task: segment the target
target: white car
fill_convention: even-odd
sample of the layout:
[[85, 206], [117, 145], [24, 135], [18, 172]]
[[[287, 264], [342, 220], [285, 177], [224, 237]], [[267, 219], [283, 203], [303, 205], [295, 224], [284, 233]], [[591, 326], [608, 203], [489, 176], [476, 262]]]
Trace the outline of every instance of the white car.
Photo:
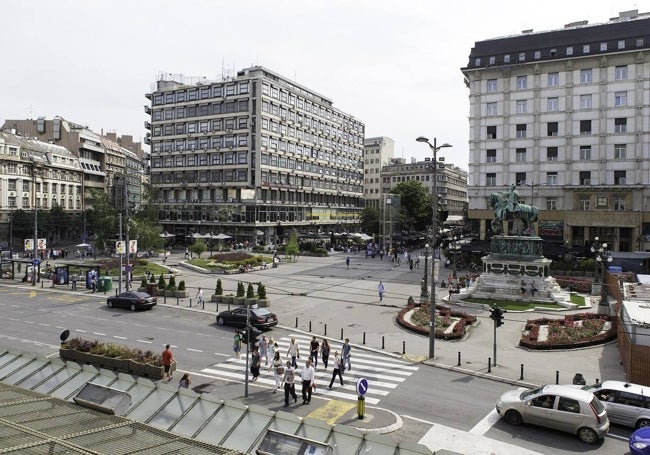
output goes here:
[[607, 380], [594, 385], [588, 385], [580, 387], [584, 390], [591, 392], [603, 403], [611, 422], [633, 428], [650, 427], [650, 387], [640, 385], [621, 381]]
[[569, 386], [555, 385], [548, 385], [532, 390], [522, 388], [504, 393], [496, 402], [496, 410], [509, 424], [516, 425], [528, 423], [567, 432], [577, 435], [580, 440], [586, 443], [596, 443], [606, 435], [610, 425], [605, 408], [601, 402], [590, 392]]

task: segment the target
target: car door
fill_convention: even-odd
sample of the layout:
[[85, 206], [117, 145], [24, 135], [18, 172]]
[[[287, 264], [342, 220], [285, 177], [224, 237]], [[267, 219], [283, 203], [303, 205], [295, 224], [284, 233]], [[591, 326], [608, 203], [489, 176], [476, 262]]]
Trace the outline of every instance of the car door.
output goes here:
[[[587, 406], [581, 406], [581, 402], [575, 399], [561, 396], [558, 396], [557, 408], [554, 413], [554, 428], [566, 432], [575, 433], [585, 419], [585, 413], [588, 411]], [[590, 424], [585, 426], [593, 427]]]
[[232, 311], [232, 315], [231, 324], [242, 327], [246, 326], [247, 313], [247, 309], [245, 308], [238, 308]]
[[644, 409], [643, 397], [633, 393], [621, 391], [618, 391], [609, 407], [606, 408], [611, 421], [623, 425], [631, 427], [635, 427], [637, 421]]
[[545, 395], [540, 395], [530, 400], [526, 403], [524, 415], [524, 421], [531, 424], [547, 427], [554, 428], [554, 420], [553, 415], [556, 396], [547, 394]]

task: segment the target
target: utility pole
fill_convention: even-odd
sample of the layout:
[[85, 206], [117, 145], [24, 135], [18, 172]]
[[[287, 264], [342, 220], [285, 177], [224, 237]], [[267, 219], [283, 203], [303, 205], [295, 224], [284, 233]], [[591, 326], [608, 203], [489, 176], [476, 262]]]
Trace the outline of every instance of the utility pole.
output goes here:
[[[126, 264], [126, 270], [125, 278], [126, 276], [125, 290], [129, 292], [130, 282], [129, 278], [130, 276], [130, 252], [129, 229], [129, 222], [128, 207], [129, 203], [128, 198], [128, 185], [127, 183], [126, 172], [123, 179], [124, 189], [124, 201], [126, 224], [126, 255], [127, 259]], [[120, 269], [120, 275], [122, 273]]]
[[497, 306], [493, 306], [490, 310], [491, 315], [490, 316], [494, 323], [493, 332], [493, 366], [497, 366], [497, 328], [503, 324], [503, 315], [507, 310], [503, 310]]
[[[118, 276], [118, 294], [122, 294], [122, 278], [123, 258], [123, 254], [120, 252], [118, 252], [120, 260], [120, 270]], [[119, 240], [121, 243], [122, 239], [122, 212], [118, 213], [119, 235]]]

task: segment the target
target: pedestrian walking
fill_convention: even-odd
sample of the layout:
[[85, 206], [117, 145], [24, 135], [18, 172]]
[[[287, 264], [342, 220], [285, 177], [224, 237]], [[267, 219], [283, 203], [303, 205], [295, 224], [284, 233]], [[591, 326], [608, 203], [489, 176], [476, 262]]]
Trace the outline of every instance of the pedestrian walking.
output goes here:
[[269, 338], [268, 347], [268, 355], [269, 359], [273, 359], [277, 350], [277, 344], [272, 336]]
[[187, 248], [186, 247], [185, 253], [185, 257], [186, 259], [190, 257], [189, 249]]
[[178, 388], [184, 388], [188, 389], [191, 384], [191, 381], [189, 377], [189, 373], [184, 373], [179, 382]]
[[311, 362], [308, 358], [305, 362], [305, 367], [301, 370], [302, 388], [302, 392], [303, 404], [309, 404], [311, 400], [312, 392], [312, 388], [314, 384], [314, 380], [315, 372]]
[[162, 380], [168, 383], [172, 379], [171, 362], [175, 360], [169, 344], [167, 344], [162, 354], [162, 363], [164, 371]]
[[380, 252], [380, 260], [384, 261], [383, 260], [383, 258], [385, 253], [383, 249], [381, 249]]
[[77, 278], [76, 274], [73, 274], [72, 277], [72, 290], [76, 290], [77, 288]]
[[314, 335], [310, 343], [310, 357], [309, 357], [312, 362], [314, 368], [317, 368], [318, 357], [319, 349], [320, 345], [315, 336]]
[[324, 365], [324, 368], [327, 369], [329, 358], [330, 350], [330, 346], [327, 339], [323, 338], [322, 340], [321, 347], [321, 355], [322, 361]]
[[379, 296], [380, 302], [383, 300], [383, 296], [385, 292], [385, 288], [382, 281], [381, 280], [377, 288]]
[[350, 258], [349, 255], [346, 259], [346, 263], [347, 269], [349, 269], [350, 263]]
[[259, 353], [261, 358], [264, 359], [264, 365], [268, 365], [270, 360], [268, 354], [268, 340], [265, 334], [264, 334], [260, 340], [258, 345], [259, 349]]
[[203, 291], [201, 287], [199, 287], [197, 293], [196, 297], [197, 301], [197, 305], [198, 305], [202, 306], [204, 302], [204, 298]]
[[297, 364], [296, 359], [300, 357], [299, 348], [298, 342], [296, 340], [294, 336], [292, 336], [290, 340], [289, 348], [287, 352], [287, 357], [288, 355], [291, 359], [291, 363], [293, 367], [293, 368], [297, 368]]
[[329, 389], [331, 389], [337, 375], [339, 376], [340, 383], [343, 387], [343, 380], [342, 376], [343, 368], [343, 362], [338, 352], [334, 352], [334, 363], [332, 377], [329, 385]]
[[347, 364], [347, 369], [350, 370], [351, 368], [351, 345], [349, 344], [349, 340], [347, 337], [342, 347], [342, 370], [345, 370]]
[[284, 375], [282, 383], [284, 388], [285, 396], [285, 402], [284, 406], [287, 407], [289, 406], [289, 398], [290, 394], [294, 399], [294, 403], [297, 402], [297, 395], [295, 391], [295, 371], [290, 361], [286, 361], [286, 366], [284, 371]]
[[259, 351], [257, 347], [254, 347], [253, 349], [250, 369], [252, 376], [252, 381], [256, 381], [260, 373], [260, 367], [261, 357]]
[[233, 350], [235, 354], [236, 359], [240, 359], [240, 354], [242, 346], [242, 338], [240, 333], [238, 329], [235, 333], [234, 338]]
[[418, 257], [420, 256], [416, 257], [415, 262], [415, 268], [419, 268], [420, 264], [420, 257]]
[[282, 361], [280, 357], [280, 352], [276, 351], [273, 357], [271, 364], [267, 368], [269, 371], [273, 369], [276, 387], [273, 391], [274, 394], [280, 388], [281, 380], [284, 374], [284, 367]]

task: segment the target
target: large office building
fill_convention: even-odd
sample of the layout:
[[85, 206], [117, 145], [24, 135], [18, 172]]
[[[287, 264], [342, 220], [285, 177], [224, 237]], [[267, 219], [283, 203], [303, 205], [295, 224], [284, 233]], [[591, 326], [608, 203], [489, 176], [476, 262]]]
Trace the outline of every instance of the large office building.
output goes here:
[[363, 159], [364, 165], [364, 178], [363, 193], [366, 207], [371, 207], [380, 208], [381, 203], [382, 185], [381, 175], [383, 166], [386, 166], [394, 156], [394, 141], [390, 137], [376, 137], [366, 138], [364, 142], [364, 155]]
[[618, 251], [650, 250], [650, 80], [650, 15], [628, 10], [602, 24], [590, 25], [585, 21], [568, 24], [557, 30], [542, 32], [525, 31], [518, 35], [476, 42], [466, 67], [462, 69], [469, 91], [470, 111], [469, 214], [474, 231], [485, 239], [492, 235], [489, 221], [494, 216], [488, 202], [489, 194], [506, 190], [512, 184], [518, 184], [519, 201], [540, 207], [539, 234], [546, 240], [574, 249], [582, 248], [597, 237]]
[[184, 237], [196, 232], [231, 235], [236, 242], [271, 243], [285, 240], [290, 231], [348, 231], [358, 223], [363, 204], [363, 166], [364, 124], [350, 115], [335, 108], [332, 100], [263, 67], [256, 66], [238, 71], [234, 77], [224, 77], [217, 81], [173, 75], [160, 76], [154, 91], [145, 95], [152, 102], [144, 108], [152, 117], [147, 126], [151, 133], [146, 140], [151, 146], [151, 184], [159, 190], [159, 199], [152, 201], [158, 209], [160, 222], [169, 233]]

